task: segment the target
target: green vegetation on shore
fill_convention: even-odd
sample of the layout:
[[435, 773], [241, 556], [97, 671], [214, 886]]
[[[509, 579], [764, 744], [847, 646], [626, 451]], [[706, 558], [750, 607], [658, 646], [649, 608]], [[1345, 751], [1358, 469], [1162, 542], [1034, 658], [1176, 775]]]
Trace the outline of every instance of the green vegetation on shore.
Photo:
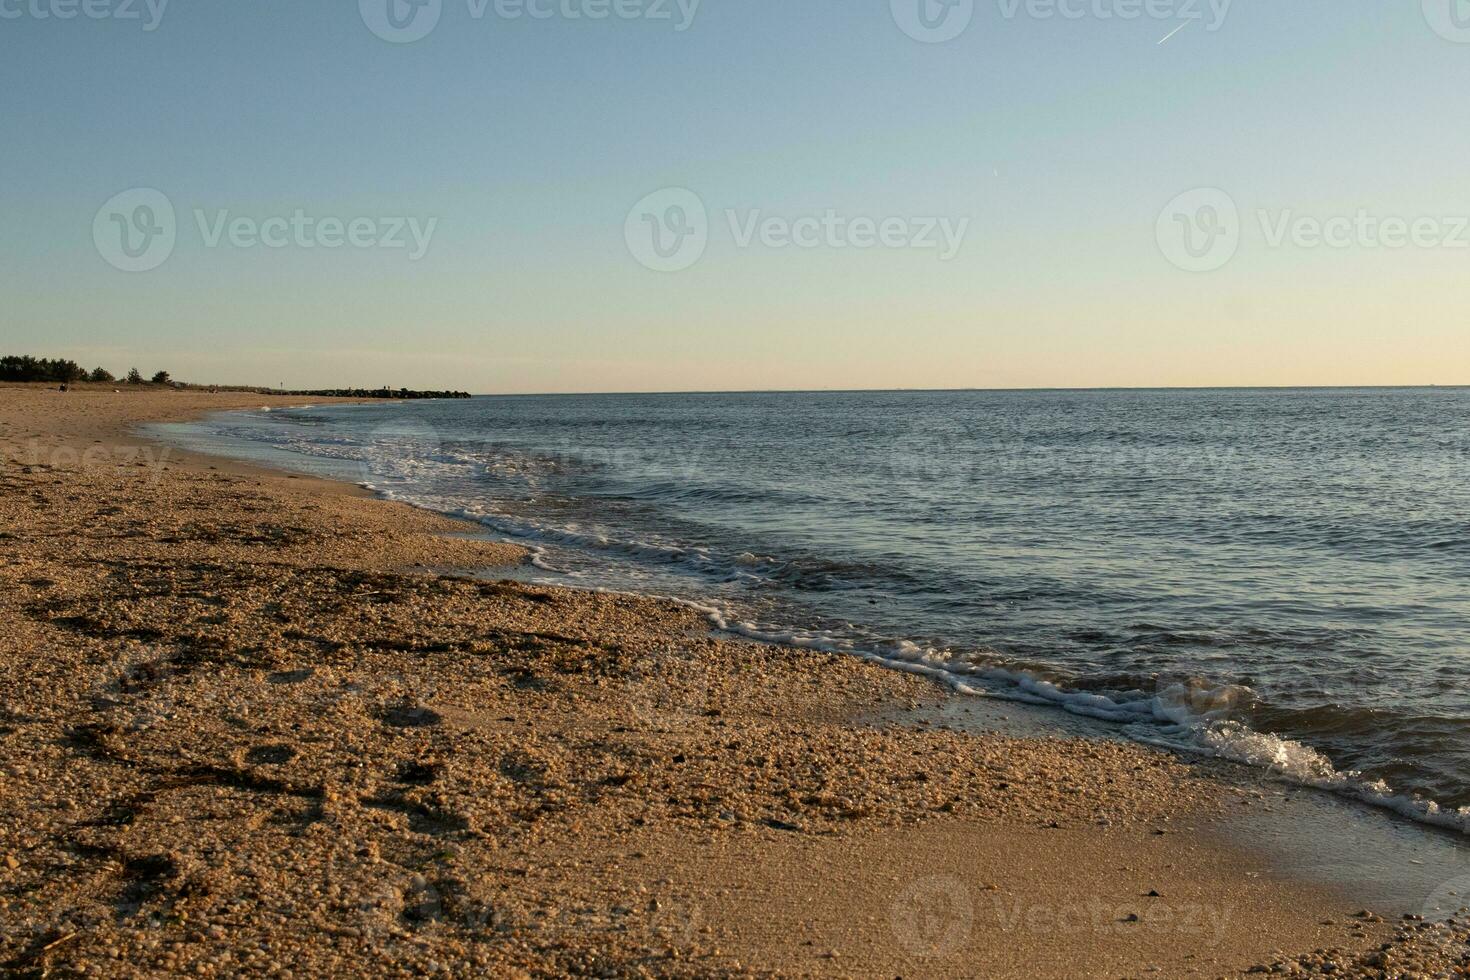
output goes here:
[[[8, 355], [0, 358], [0, 381], [20, 383], [48, 383], [71, 384], [86, 382], [101, 384], [115, 383], [118, 379], [110, 372], [100, 366], [88, 371], [76, 362], [68, 359], [39, 358], [29, 355]], [[131, 368], [126, 377], [126, 384], [138, 384], [171, 385], [172, 381], [167, 371], [157, 371], [147, 383], [137, 368]]]
[[[168, 371], [158, 370], [147, 381], [137, 368], [131, 368], [124, 377], [129, 385], [147, 384], [197, 390], [248, 391], [264, 394], [316, 397], [352, 397], [412, 400], [421, 399], [468, 398], [469, 393], [456, 391], [422, 391], [400, 388], [383, 387], [375, 389], [353, 388], [294, 391], [247, 386], [220, 386], [189, 384], [174, 381]], [[89, 372], [73, 360], [40, 358], [29, 355], [7, 355], [0, 358], [0, 382], [71, 384], [81, 383], [114, 384], [119, 379], [101, 366]]]

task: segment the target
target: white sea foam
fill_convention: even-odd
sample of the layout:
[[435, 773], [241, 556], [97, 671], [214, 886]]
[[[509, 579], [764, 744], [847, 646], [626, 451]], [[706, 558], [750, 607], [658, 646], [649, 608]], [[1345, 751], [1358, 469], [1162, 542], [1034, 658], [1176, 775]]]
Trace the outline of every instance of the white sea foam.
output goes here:
[[1358, 772], [1337, 770], [1325, 755], [1301, 743], [1222, 719], [1219, 707], [1196, 714], [1185, 702], [1229, 703], [1236, 688], [1188, 690], [1179, 684], [1146, 698], [1118, 701], [1103, 695], [1071, 691], [1025, 672], [956, 661], [951, 654], [902, 640], [884, 649], [863, 648], [852, 640], [835, 634], [764, 627], [736, 619], [719, 606], [669, 597], [704, 613], [714, 627], [746, 638], [830, 652], [849, 653], [891, 668], [932, 678], [961, 695], [986, 697], [1058, 708], [1077, 715], [1120, 724], [1119, 731], [1130, 739], [1174, 751], [1215, 757], [1262, 769], [1290, 782], [1324, 790], [1397, 813], [1415, 821], [1470, 834], [1470, 807], [1451, 809], [1418, 797], [1395, 793], [1385, 782], [1367, 780]]

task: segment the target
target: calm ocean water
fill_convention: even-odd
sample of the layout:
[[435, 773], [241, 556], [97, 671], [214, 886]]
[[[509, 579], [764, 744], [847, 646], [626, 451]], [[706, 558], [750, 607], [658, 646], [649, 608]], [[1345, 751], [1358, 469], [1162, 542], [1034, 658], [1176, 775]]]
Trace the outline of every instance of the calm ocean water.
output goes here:
[[1464, 830], [1469, 821], [1470, 745], [1470, 389], [860, 393], [492, 397], [461, 401], [302, 409], [223, 415], [195, 425], [164, 427], [169, 437], [192, 446], [363, 482], [396, 499], [471, 518], [536, 550], [534, 575], [558, 583], [670, 594], [700, 603], [731, 630], [875, 656], [932, 674], [958, 691], [1044, 702], [1109, 721], [1134, 738], [1238, 758]]

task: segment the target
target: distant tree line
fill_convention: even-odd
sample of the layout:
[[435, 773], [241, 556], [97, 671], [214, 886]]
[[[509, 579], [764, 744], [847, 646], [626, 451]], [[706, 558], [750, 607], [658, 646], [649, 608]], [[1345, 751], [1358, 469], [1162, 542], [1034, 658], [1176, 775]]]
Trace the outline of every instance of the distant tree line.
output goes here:
[[282, 392], [287, 395], [313, 397], [348, 397], [411, 400], [422, 399], [464, 399], [472, 397], [469, 393], [458, 391], [418, 391], [405, 388], [395, 389], [385, 387], [377, 389], [334, 389]]
[[[27, 355], [0, 356], [0, 382], [21, 382], [67, 384], [83, 382], [110, 384], [119, 382], [113, 374], [101, 367], [88, 371], [72, 360], [40, 358]], [[357, 388], [304, 391], [282, 391], [274, 389], [239, 387], [222, 387], [217, 390], [253, 391], [258, 393], [316, 397], [351, 397], [405, 400], [467, 398], [471, 397], [468, 393], [453, 391], [420, 391], [404, 388], [394, 389], [387, 387], [372, 389]], [[124, 381], [131, 385], [149, 384], [196, 388], [201, 386], [175, 384], [168, 371], [158, 371], [147, 380], [136, 367], [125, 374]]]
[[[71, 384], [85, 381], [102, 384], [114, 383], [118, 380], [113, 374], [100, 366], [88, 371], [74, 361], [67, 359], [38, 358], [28, 355], [9, 355], [0, 358], [0, 381], [11, 382], [30, 382]], [[127, 384], [144, 384], [145, 379], [139, 370], [133, 367], [126, 376]], [[149, 383], [160, 385], [171, 384], [170, 374], [165, 371], [158, 371], [152, 377]]]

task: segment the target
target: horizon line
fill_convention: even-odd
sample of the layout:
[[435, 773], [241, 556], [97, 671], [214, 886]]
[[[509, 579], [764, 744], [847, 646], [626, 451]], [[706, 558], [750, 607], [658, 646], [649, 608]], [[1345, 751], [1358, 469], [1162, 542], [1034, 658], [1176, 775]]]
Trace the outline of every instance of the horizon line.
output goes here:
[[929, 388], [915, 387], [911, 388], [729, 389], [641, 390], [606, 391], [480, 392], [472, 393], [473, 398], [500, 397], [590, 397], [625, 395], [651, 395], [658, 396], [693, 395], [816, 394], [873, 394], [928, 393], [932, 394], [1030, 392], [1201, 391], [1290, 391], [1401, 390], [1457, 390], [1470, 388], [1470, 384], [1432, 384], [1250, 385], [1171, 385], [1107, 386], [1074, 386]]

